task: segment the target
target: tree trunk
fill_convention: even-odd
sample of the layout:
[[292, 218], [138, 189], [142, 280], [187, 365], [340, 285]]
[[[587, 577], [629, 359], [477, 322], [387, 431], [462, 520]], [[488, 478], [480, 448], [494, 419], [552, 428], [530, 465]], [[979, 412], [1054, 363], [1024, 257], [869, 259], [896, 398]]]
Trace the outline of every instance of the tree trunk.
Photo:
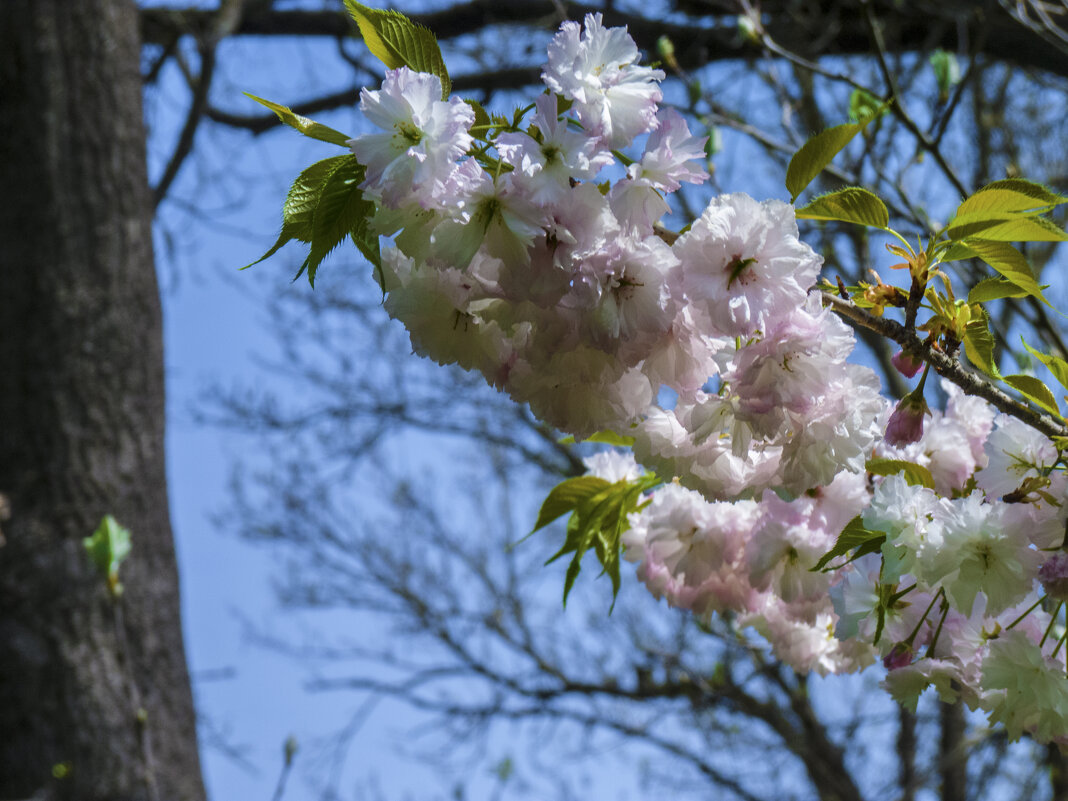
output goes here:
[[[151, 246], [151, 205], [146, 176], [137, 10], [132, 0], [3, 0], [0, 4], [0, 188], [0, 287], [0, 492], [7, 497], [10, 519], [0, 523], [5, 541], [0, 556], [0, 799], [40, 798], [187, 801], [203, 799], [192, 701], [180, 629], [178, 583], [166, 492], [163, 435], [164, 409], [161, 312]], [[132, 532], [132, 552], [121, 568], [122, 597], [113, 597], [82, 544], [108, 512]]]

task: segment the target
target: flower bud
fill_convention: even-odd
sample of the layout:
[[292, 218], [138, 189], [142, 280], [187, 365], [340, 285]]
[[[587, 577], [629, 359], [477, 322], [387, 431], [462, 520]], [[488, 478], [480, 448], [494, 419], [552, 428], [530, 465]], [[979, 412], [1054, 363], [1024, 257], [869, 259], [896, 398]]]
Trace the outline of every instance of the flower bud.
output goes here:
[[919, 441], [923, 435], [924, 427], [924, 417], [931, 412], [922, 396], [915, 391], [908, 394], [900, 401], [889, 419], [884, 439], [888, 445], [899, 447]]
[[1039, 570], [1038, 577], [1047, 595], [1055, 601], [1068, 601], [1068, 553], [1058, 552], [1045, 561]]
[[899, 351], [891, 357], [891, 362], [898, 371], [907, 378], [913, 378], [923, 365], [923, 361], [915, 358], [911, 355], [907, 354], [903, 351]]
[[903, 642], [895, 644], [883, 660], [884, 667], [888, 670], [895, 670], [901, 668], [906, 667], [912, 663], [913, 653], [911, 646]]

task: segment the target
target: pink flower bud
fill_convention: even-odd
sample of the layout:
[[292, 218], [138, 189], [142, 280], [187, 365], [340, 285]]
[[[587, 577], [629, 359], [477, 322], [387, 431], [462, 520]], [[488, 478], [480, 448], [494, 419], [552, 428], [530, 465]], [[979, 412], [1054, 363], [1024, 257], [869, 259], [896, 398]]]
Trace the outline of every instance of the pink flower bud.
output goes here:
[[1061, 551], [1051, 556], [1039, 569], [1038, 577], [1045, 591], [1050, 598], [1056, 601], [1068, 601], [1068, 554]]
[[888, 670], [893, 670], [906, 667], [912, 663], [913, 651], [910, 645], [902, 642], [894, 645], [883, 660], [884, 667]]
[[903, 351], [899, 351], [891, 357], [891, 362], [896, 369], [907, 378], [913, 378], [923, 365], [923, 361], [915, 358]]
[[929, 409], [922, 396], [916, 397], [916, 392], [908, 394], [900, 401], [889, 419], [884, 438], [888, 445], [899, 447], [919, 441], [923, 435], [925, 415], [929, 414]]

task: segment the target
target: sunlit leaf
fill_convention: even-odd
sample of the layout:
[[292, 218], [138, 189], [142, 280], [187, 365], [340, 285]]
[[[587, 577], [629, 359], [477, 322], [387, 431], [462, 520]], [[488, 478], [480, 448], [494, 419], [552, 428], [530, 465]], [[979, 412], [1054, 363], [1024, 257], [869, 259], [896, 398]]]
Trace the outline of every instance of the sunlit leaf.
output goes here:
[[869, 191], [859, 187], [848, 187], [818, 197], [802, 208], [796, 211], [796, 218], [848, 222], [885, 229], [890, 221], [887, 208], [881, 199]]
[[929, 469], [921, 465], [903, 460], [899, 460], [883, 458], [872, 458], [867, 461], [865, 467], [868, 472], [877, 475], [886, 476], [902, 474], [908, 484], [912, 486], [920, 486], [934, 490], [935, 482]]
[[345, 4], [358, 26], [368, 48], [387, 68], [394, 69], [405, 66], [417, 72], [429, 73], [438, 77], [441, 83], [443, 100], [448, 98], [451, 90], [451, 82], [436, 39], [429, 29], [412, 21], [401, 13], [395, 11], [369, 8], [353, 0], [345, 0]]
[[977, 317], [967, 324], [963, 343], [967, 357], [974, 366], [989, 376], [1000, 379], [1000, 373], [994, 360], [995, 340], [989, 329], [989, 318], [985, 311], [981, 311]]
[[861, 516], [857, 516], [850, 521], [839, 535], [834, 547], [825, 554], [821, 558], [811, 570], [816, 571], [824, 570], [831, 561], [839, 557], [855, 552], [848, 561], [852, 561], [867, 553], [875, 552], [880, 549], [886, 538], [885, 533], [872, 531], [864, 527]]
[[1034, 349], [1025, 341], [1021, 338], [1024, 348], [1034, 357], [1049, 369], [1054, 378], [1064, 387], [1068, 390], [1068, 362], [1061, 358], [1056, 356], [1042, 353]]
[[862, 130], [873, 117], [869, 117], [861, 122], [844, 124], [826, 130], [809, 139], [792, 157], [787, 169], [786, 178], [786, 188], [791, 194], [791, 203], [795, 202], [797, 198], [811, 182], [856, 135]]
[[1020, 374], [1004, 376], [1003, 380], [1027, 398], [1045, 410], [1059, 417], [1060, 413], [1055, 396], [1043, 381], [1033, 376]]
[[1010, 281], [999, 277], [993, 277], [981, 280], [969, 292], [968, 303], [982, 303], [1005, 298], [1017, 298], [1027, 296], [1029, 293]]
[[292, 127], [301, 133], [308, 137], [347, 148], [347, 143], [352, 137], [309, 119], [293, 112], [290, 108], [256, 96], [246, 92], [246, 96], [273, 111], [283, 123]]

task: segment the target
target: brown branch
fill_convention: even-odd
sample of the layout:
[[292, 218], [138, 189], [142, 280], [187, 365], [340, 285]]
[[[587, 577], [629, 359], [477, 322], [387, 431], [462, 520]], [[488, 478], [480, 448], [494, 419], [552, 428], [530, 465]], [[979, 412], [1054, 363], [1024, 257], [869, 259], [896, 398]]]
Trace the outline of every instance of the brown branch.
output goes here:
[[[569, 18], [580, 20], [585, 13], [603, 12], [606, 25], [627, 27], [641, 48], [652, 53], [661, 34], [673, 39], [679, 62], [688, 69], [715, 61], [751, 58], [755, 52], [737, 37], [735, 22], [736, 9], [695, 9], [690, 19], [700, 24], [680, 24], [586, 4], [567, 4]], [[492, 25], [517, 25], [545, 29], [555, 28], [561, 20], [558, 5], [550, 0], [506, 4], [495, 0], [470, 0], [434, 12], [409, 14], [411, 19], [430, 28], [440, 40], [446, 41], [470, 34]], [[1068, 74], [1068, 64], [1061, 50], [1019, 24], [1005, 10], [993, 8], [984, 22], [990, 31], [982, 52], [995, 59], [1062, 75]], [[235, 30], [234, 35], [340, 37], [354, 34], [355, 26], [340, 9], [319, 11], [275, 10], [268, 7], [250, 11]], [[176, 35], [200, 35], [210, 29], [213, 11], [180, 7], [152, 7], [140, 11], [142, 39], [147, 44], [166, 44]], [[821, 55], [870, 55], [871, 46], [863, 14], [854, 5], [840, 2], [827, 9], [827, 14], [836, 13], [837, 31], [822, 50]], [[771, 20], [763, 27], [766, 33], [788, 51], [804, 50], [818, 32], [799, 24], [787, 11], [789, 3], [766, 0], [761, 9]], [[897, 51], [914, 50], [930, 38], [932, 9], [906, 9], [893, 15], [899, 34], [888, 46]], [[956, 50], [955, 25], [949, 25], [931, 46]], [[955, 23], [960, 13], [950, 6], [938, 19]], [[891, 8], [879, 13], [894, 13]]]
[[917, 334], [896, 321], [873, 315], [849, 301], [826, 292], [822, 292], [823, 303], [845, 319], [876, 332], [902, 346], [904, 351], [927, 362], [936, 373], [954, 383], [968, 394], [983, 398], [1000, 411], [1018, 419], [1050, 437], [1068, 436], [1068, 427], [1016, 400], [981, 377], [966, 370], [959, 361], [934, 348], [932, 344], [920, 339]]

